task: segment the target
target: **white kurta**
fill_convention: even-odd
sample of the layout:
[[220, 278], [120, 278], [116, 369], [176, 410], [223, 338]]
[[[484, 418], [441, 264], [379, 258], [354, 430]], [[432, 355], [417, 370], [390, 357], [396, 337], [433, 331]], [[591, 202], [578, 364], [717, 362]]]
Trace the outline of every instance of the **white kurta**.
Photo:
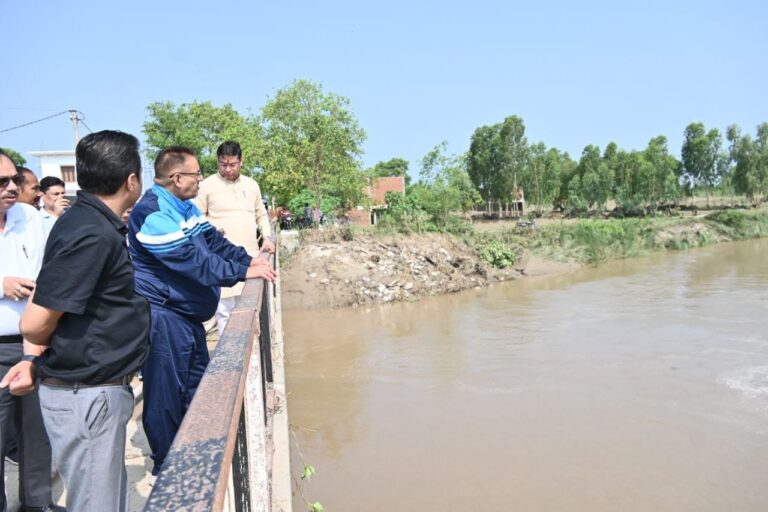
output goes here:
[[[224, 236], [233, 244], [244, 247], [251, 255], [256, 256], [259, 252], [259, 248], [257, 236], [257, 225], [264, 237], [271, 237], [270, 221], [262, 200], [260, 188], [253, 178], [241, 176], [234, 182], [230, 182], [217, 173], [208, 177], [201, 182], [199, 192], [195, 201], [197, 205], [212, 225], [224, 232]], [[231, 288], [222, 288], [222, 299], [239, 295], [242, 291], [243, 284], [239, 283]]]

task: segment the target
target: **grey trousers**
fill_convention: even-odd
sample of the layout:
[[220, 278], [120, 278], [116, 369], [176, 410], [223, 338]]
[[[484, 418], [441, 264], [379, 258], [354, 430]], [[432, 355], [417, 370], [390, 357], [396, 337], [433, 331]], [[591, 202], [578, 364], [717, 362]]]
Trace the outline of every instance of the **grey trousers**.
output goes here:
[[132, 415], [134, 407], [134, 399], [131, 385], [111, 385], [73, 388], [40, 383], [39, 395], [43, 418], [48, 432], [54, 459], [67, 491], [67, 510], [79, 512], [125, 512], [127, 508], [127, 474], [125, 464], [126, 426]]
[[[51, 477], [51, 449], [43, 422], [37, 391], [21, 397], [11, 395], [7, 388], [0, 391], [0, 508], [3, 512], [7, 510], [4, 467], [10, 437], [18, 435], [19, 469], [19, 500], [25, 507], [44, 507], [52, 502]], [[5, 376], [9, 369], [20, 360], [23, 354], [21, 343], [0, 343], [0, 379]]]

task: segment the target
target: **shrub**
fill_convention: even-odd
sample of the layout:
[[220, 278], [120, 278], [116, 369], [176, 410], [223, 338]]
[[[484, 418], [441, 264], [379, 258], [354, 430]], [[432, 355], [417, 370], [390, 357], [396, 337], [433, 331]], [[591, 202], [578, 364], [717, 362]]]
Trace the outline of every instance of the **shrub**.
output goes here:
[[479, 248], [479, 254], [481, 259], [487, 263], [497, 268], [506, 268], [514, 264], [517, 259], [518, 255], [517, 251], [506, 245], [496, 240], [492, 240]]

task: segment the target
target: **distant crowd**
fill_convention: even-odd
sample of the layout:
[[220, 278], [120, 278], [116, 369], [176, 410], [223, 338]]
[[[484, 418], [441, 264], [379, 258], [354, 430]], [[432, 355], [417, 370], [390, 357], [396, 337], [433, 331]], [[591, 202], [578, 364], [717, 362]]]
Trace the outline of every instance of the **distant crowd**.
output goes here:
[[[268, 254], [276, 250], [270, 222], [258, 183], [242, 174], [242, 148], [237, 141], [224, 141], [217, 150], [218, 172], [204, 179], [195, 152], [183, 146], [162, 148], [154, 162], [154, 184], [142, 194], [140, 146], [135, 136], [117, 131], [102, 131], [85, 136], [76, 146], [77, 195], [72, 203], [65, 196], [65, 182], [52, 176], [39, 180], [32, 170], [15, 166], [11, 158], [0, 150], [0, 279], [4, 291], [0, 300], [0, 487], [0, 512], [7, 511], [4, 471], [6, 462], [19, 465], [19, 499], [23, 511], [126, 512], [128, 487], [125, 460], [126, 426], [134, 411], [133, 378], [143, 378], [143, 425], [152, 453], [152, 482], [161, 473], [172, 443], [209, 362], [205, 323], [213, 320], [222, 334], [246, 278], [276, 279]], [[67, 491], [66, 508], [52, 503], [51, 469], [57, 468]], [[322, 220], [311, 209], [304, 216], [318, 223]]]

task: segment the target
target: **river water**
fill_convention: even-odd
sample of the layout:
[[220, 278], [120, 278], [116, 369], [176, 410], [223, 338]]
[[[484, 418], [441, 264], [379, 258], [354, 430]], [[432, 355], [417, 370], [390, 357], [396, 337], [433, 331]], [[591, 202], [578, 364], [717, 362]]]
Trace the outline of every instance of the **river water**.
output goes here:
[[[757, 240], [611, 263], [567, 275], [524, 279], [490, 288], [366, 310], [295, 312], [284, 313], [289, 413], [296, 437], [291, 459], [297, 474], [304, 460], [318, 471], [303, 487], [309, 501], [318, 501], [330, 512], [365, 511], [768, 511], [768, 240]], [[294, 510], [307, 510], [297, 493]]]

